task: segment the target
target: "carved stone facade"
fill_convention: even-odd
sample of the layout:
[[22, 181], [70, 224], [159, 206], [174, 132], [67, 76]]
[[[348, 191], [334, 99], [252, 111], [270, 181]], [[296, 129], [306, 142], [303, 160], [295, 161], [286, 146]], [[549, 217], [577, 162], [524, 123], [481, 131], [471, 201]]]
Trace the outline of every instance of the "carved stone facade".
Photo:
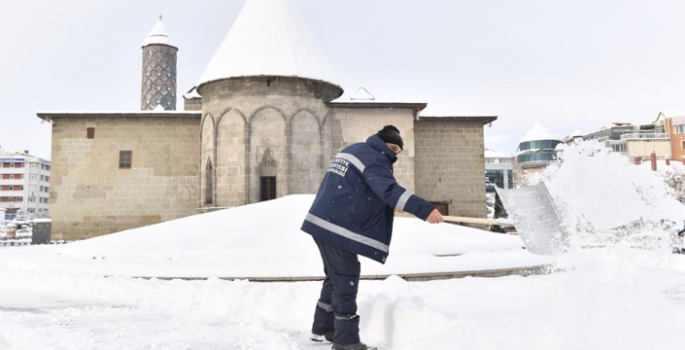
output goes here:
[[156, 44], [143, 47], [143, 57], [141, 93], [141, 110], [152, 110], [159, 106], [166, 110], [176, 110], [177, 53], [178, 49], [174, 47], [160, 44]]

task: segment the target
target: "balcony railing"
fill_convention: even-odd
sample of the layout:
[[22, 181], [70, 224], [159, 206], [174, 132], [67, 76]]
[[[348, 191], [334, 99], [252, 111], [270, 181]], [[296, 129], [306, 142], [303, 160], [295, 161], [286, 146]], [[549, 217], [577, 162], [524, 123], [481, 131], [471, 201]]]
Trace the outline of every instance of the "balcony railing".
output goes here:
[[669, 135], [665, 133], [640, 132], [635, 132], [633, 133], [627, 133], [620, 136], [621, 141], [622, 140], [637, 139], [669, 139]]

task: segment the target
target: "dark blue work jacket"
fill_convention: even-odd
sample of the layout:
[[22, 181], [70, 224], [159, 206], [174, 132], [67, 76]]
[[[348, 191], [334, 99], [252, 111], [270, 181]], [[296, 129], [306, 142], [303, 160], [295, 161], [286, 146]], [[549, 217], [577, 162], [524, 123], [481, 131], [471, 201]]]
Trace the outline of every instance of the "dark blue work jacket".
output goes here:
[[379, 136], [373, 135], [364, 142], [349, 146], [336, 155], [328, 169], [312, 206], [302, 226], [302, 230], [316, 238], [345, 250], [368, 257], [384, 264], [389, 253], [395, 209], [403, 210], [425, 220], [436, 206], [411, 193], [399, 185], [394, 178], [392, 165], [397, 159], [396, 155]]

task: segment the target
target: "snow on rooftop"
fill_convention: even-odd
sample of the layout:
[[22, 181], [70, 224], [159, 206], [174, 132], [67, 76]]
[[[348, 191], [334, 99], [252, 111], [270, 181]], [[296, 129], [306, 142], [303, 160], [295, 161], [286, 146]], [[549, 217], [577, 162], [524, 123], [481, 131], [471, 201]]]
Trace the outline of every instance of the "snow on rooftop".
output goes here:
[[204, 73], [198, 81], [197, 86], [212, 81], [236, 77], [255, 76], [279, 76], [308, 78], [333, 83], [337, 80], [327, 60], [320, 47], [297, 8], [294, 0], [248, 0], [222, 43], [209, 63]]
[[524, 142], [546, 140], [553, 140], [562, 141], [559, 137], [550, 131], [542, 122], [538, 122], [533, 126], [521, 140], [520, 143]]
[[143, 47], [150, 45], [159, 44], [163, 45], [174, 46], [171, 41], [168, 35], [164, 24], [161, 15], [146, 39], [143, 41], [142, 46]]
[[486, 149], [484, 154], [485, 158], [512, 158], [513, 156], [489, 150]]
[[35, 113], [38, 115], [72, 115], [76, 116], [83, 115], [93, 116], [100, 115], [143, 115], [147, 114], [156, 115], [183, 115], [194, 114], [201, 115], [201, 111], [183, 110], [127, 110], [115, 111], [95, 110], [73, 111], [39, 111]]
[[183, 96], [184, 99], [190, 99], [201, 98], [201, 96], [197, 91], [196, 85], [195, 87], [194, 85], [192, 89], [191, 89], [185, 94]]
[[367, 104], [427, 104], [424, 102], [414, 100], [410, 100], [399, 98], [391, 98], [383, 97], [379, 98], [372, 94], [369, 90], [362, 86], [360, 86], [354, 94], [350, 95], [346, 93], [331, 102], [332, 103]]

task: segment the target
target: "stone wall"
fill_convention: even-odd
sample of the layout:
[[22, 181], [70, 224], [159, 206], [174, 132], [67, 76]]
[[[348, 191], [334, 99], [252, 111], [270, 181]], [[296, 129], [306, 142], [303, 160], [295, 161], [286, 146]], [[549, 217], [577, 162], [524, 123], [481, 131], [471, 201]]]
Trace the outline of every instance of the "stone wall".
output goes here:
[[[340, 95], [342, 90], [334, 85], [319, 81], [278, 77], [255, 77], [230, 79], [204, 84], [197, 88], [202, 97], [202, 112], [204, 116], [212, 115], [219, 123], [216, 134], [216, 142], [217, 185], [216, 202], [225, 207], [252, 203], [260, 201], [260, 176], [276, 176], [276, 188], [278, 197], [294, 193], [316, 193], [325, 169], [321, 161], [323, 144], [320, 125], [328, 112], [325, 102]], [[273, 158], [270, 166], [262, 164], [268, 149]], [[223, 127], [224, 120], [231, 121]]]
[[[53, 222], [53, 239], [83, 239], [178, 218], [198, 213], [199, 183], [200, 123], [199, 114], [179, 116], [102, 115], [98, 116], [53, 117], [52, 152], [52, 173], [50, 191], [50, 209]], [[132, 169], [119, 169], [119, 151], [132, 151]], [[95, 128], [94, 139], [87, 139], [87, 127]]]
[[414, 113], [412, 108], [390, 108], [382, 107], [376, 108], [368, 107], [364, 108], [336, 106], [332, 108], [323, 125], [325, 142], [324, 149], [325, 153], [323, 163], [327, 166], [335, 155], [344, 148], [354, 143], [363, 142], [370, 136], [376, 133], [386, 125], [395, 125], [400, 131], [404, 144], [403, 152], [399, 155], [398, 160], [394, 165], [394, 174], [399, 184], [410, 191], [415, 192], [415, 178], [414, 174], [415, 164], [415, 148]]
[[184, 98], [184, 110], [189, 111], [201, 111], [202, 107], [201, 98]]
[[416, 121], [414, 127], [415, 146], [416, 194], [430, 201], [438, 202], [443, 201], [448, 202], [450, 216], [485, 217], [486, 213], [485, 200], [485, 174], [483, 122], [467, 118], [452, 117], [440, 118], [430, 118], [424, 117]]

